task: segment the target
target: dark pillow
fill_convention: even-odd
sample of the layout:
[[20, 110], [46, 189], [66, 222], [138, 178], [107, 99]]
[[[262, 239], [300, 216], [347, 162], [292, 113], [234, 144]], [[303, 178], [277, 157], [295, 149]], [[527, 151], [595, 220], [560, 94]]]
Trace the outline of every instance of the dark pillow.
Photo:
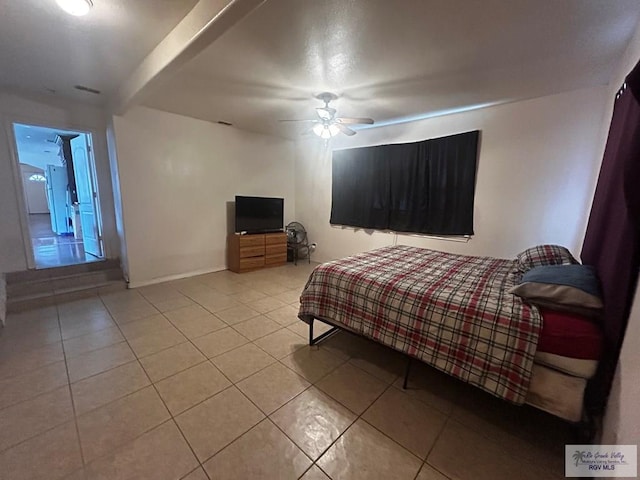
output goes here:
[[552, 265], [533, 268], [524, 274], [520, 284], [511, 288], [509, 292], [521, 297], [530, 303], [541, 306], [545, 306], [552, 309], [582, 313], [597, 312], [603, 307], [598, 279], [594, 268], [586, 265]]
[[563, 265], [578, 264], [579, 262], [575, 259], [567, 248], [557, 245], [540, 245], [526, 249], [516, 256], [517, 269], [523, 274], [536, 267], [550, 265]]

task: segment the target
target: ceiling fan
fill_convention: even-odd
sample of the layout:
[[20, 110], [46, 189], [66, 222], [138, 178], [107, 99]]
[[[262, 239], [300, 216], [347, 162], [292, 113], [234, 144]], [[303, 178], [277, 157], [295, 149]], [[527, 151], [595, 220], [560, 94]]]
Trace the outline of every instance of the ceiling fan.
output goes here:
[[370, 118], [340, 117], [336, 117], [337, 110], [329, 106], [329, 103], [338, 98], [335, 94], [328, 92], [323, 92], [314, 97], [324, 102], [325, 106], [316, 108], [317, 119], [289, 120], [279, 120], [282, 122], [310, 122], [314, 123], [313, 127], [303, 134], [312, 132], [324, 139], [328, 139], [340, 133], [350, 136], [356, 135], [356, 131], [346, 125], [369, 124], [373, 124], [374, 120]]

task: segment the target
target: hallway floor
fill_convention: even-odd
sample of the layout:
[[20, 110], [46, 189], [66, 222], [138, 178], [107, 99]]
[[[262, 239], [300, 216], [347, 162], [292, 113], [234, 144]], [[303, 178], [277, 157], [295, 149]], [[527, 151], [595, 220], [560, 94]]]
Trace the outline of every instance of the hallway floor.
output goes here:
[[310, 348], [307, 344], [308, 326], [297, 318], [298, 297], [313, 266], [302, 263], [240, 275], [224, 271], [137, 289], [103, 295], [10, 315], [0, 341], [0, 479], [94, 480], [107, 479], [199, 480], [216, 479], [271, 479], [524, 480], [564, 478], [564, 443], [570, 443], [568, 424], [529, 407], [515, 407], [421, 364], [413, 369], [407, 391], [401, 388], [406, 357], [372, 342], [341, 332]]
[[29, 214], [29, 227], [31, 235], [36, 267], [38, 269], [77, 264], [97, 261], [102, 259], [84, 252], [84, 245], [81, 239], [75, 239], [73, 235], [57, 235], [52, 231], [51, 226], [50, 214]]

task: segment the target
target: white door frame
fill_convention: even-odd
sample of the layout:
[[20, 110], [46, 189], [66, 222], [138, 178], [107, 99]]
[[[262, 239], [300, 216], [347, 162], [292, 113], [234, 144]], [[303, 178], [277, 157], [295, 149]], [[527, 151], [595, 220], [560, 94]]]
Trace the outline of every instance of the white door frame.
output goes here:
[[6, 116], [4, 126], [9, 148], [14, 183], [25, 256], [28, 270], [36, 269], [35, 259], [28, 219], [28, 212], [21, 172], [16, 138], [13, 124], [21, 124], [30, 126], [64, 130], [74, 132], [88, 134], [91, 147], [90, 163], [92, 174], [96, 182], [95, 186], [97, 195], [96, 205], [99, 234], [102, 240], [103, 259], [109, 258], [108, 243], [104, 241], [102, 220], [100, 192], [97, 178], [93, 137], [98, 134], [97, 130], [79, 126], [62, 121], [54, 125], [48, 121], [18, 116]]

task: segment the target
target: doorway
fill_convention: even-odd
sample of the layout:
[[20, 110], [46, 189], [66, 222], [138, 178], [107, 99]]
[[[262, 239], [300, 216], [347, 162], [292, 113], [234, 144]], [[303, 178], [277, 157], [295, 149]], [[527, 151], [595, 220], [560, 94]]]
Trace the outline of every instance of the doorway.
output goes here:
[[40, 269], [99, 261], [104, 259], [101, 218], [99, 206], [91, 133], [15, 123], [12, 128], [16, 143], [18, 167], [26, 211], [26, 224], [29, 234], [35, 268]]

